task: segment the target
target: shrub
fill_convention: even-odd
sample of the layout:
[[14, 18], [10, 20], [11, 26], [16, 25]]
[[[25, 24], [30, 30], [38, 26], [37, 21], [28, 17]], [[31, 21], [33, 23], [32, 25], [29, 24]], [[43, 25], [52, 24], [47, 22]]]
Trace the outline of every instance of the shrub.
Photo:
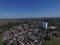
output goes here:
[[50, 36], [46, 35], [44, 38], [44, 40], [50, 40]]

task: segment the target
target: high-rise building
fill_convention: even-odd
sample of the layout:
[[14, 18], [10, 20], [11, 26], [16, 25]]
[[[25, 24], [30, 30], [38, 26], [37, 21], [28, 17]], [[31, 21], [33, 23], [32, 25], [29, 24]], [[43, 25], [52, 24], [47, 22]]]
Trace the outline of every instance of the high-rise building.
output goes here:
[[46, 22], [42, 22], [41, 25], [42, 28], [47, 29], [48, 27], [48, 23]]

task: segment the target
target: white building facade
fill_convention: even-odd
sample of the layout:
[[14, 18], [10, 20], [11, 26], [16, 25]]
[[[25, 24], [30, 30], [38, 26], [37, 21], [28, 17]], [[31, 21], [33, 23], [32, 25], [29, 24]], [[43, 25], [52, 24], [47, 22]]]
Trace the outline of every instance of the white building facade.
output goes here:
[[41, 25], [42, 28], [47, 29], [48, 27], [48, 23], [46, 22], [42, 22]]

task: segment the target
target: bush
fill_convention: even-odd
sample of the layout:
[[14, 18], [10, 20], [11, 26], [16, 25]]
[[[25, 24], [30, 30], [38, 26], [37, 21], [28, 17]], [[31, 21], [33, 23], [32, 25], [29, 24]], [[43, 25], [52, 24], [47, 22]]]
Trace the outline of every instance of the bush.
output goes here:
[[10, 45], [17, 45], [15, 43], [11, 43]]
[[44, 33], [49, 34], [49, 32], [47, 31]]
[[46, 35], [44, 38], [44, 40], [50, 40], [50, 36]]

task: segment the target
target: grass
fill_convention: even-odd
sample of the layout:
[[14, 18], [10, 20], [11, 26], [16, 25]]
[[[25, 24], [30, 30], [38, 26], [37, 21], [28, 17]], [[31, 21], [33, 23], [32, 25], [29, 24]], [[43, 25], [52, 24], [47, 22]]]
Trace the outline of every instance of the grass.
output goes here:
[[10, 45], [17, 45], [15, 43], [11, 43]]
[[48, 41], [45, 42], [45, 45], [60, 45], [60, 37], [52, 37], [52, 39]]
[[4, 42], [0, 40], [0, 45], [4, 45]]

